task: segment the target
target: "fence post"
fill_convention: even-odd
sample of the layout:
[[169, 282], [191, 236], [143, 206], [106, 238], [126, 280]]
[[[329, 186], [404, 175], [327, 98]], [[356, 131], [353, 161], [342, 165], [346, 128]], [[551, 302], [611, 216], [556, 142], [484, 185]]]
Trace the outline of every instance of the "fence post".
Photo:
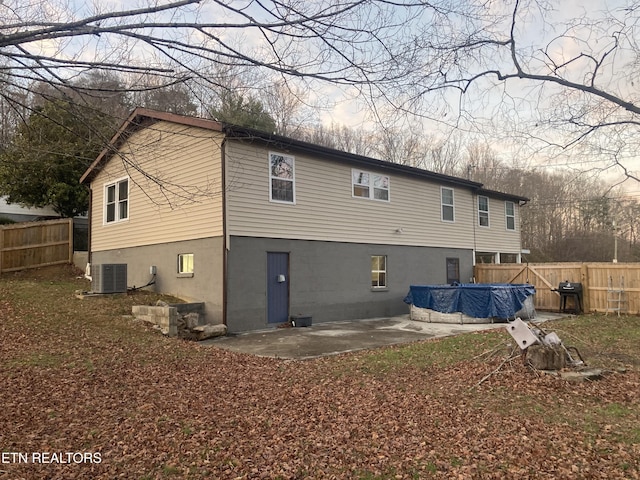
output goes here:
[[69, 218], [69, 264], [73, 264], [73, 253], [74, 245], [73, 247], [74, 235], [74, 231], [73, 218]]
[[0, 229], [0, 274], [2, 274], [3, 260], [4, 241], [5, 229], [1, 228]]
[[585, 263], [581, 263], [581, 281], [583, 289], [583, 300], [582, 298], [584, 312], [586, 313], [590, 312], [591, 306], [590, 298], [591, 294], [589, 287], [590, 284], [589, 271], [588, 265]]

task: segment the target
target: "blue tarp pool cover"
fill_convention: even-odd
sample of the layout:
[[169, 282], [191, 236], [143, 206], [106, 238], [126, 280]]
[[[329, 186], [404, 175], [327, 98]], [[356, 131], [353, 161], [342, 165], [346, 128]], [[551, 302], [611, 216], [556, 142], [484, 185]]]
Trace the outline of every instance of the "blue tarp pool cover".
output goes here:
[[478, 318], [495, 318], [506, 319], [511, 318], [522, 308], [526, 298], [535, 294], [535, 287], [527, 284], [461, 284], [453, 286], [445, 285], [412, 285], [409, 292], [403, 301], [420, 308], [425, 308], [444, 313], [461, 312], [471, 317]]

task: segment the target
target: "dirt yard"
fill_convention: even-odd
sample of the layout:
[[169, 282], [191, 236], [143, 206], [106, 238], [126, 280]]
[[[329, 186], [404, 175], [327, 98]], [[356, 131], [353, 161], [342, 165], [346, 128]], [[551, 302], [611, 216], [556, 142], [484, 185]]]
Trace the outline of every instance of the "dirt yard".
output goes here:
[[640, 318], [586, 315], [547, 326], [566, 342], [577, 346], [590, 365], [603, 367], [609, 372], [599, 381], [572, 383], [526, 368], [519, 359], [505, 362], [514, 344], [506, 331], [462, 335], [440, 340], [305, 361], [285, 361], [233, 353], [185, 341], [166, 338], [129, 317], [131, 305], [154, 302], [160, 296], [146, 292], [80, 300], [73, 291], [89, 287], [71, 268], [56, 268], [0, 277], [0, 479], [280, 479], [640, 479]]

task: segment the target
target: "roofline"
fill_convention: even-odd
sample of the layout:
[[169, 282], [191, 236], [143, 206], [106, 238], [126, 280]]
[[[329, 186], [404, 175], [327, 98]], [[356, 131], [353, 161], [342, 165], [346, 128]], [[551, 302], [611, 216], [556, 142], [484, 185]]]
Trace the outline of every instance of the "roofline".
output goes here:
[[522, 204], [528, 203], [531, 200], [527, 197], [521, 196], [498, 191], [484, 188], [477, 189], [477, 195], [485, 195], [490, 197], [503, 199], [517, 201]]
[[399, 164], [342, 151], [279, 135], [202, 118], [186, 116], [144, 108], [138, 106], [123, 123], [111, 140], [80, 178], [80, 183], [91, 181], [126, 139], [128, 135], [144, 127], [148, 120], [155, 122], [164, 121], [211, 130], [223, 133], [230, 139], [239, 139], [256, 140], [268, 145], [329, 157], [333, 160], [368, 168], [373, 168], [427, 179], [442, 183], [469, 188], [479, 194], [527, 203], [529, 199], [521, 196], [485, 189], [482, 183], [406, 165]]
[[473, 189], [478, 189], [482, 187], [481, 183], [457, 177], [430, 171], [406, 165], [399, 164], [355, 154], [294, 139], [274, 134], [270, 134], [248, 128], [225, 124], [223, 130], [227, 137], [231, 139], [236, 138], [257, 140], [277, 147], [294, 149], [300, 151], [327, 156], [334, 160], [352, 164], [426, 178], [440, 182], [462, 186]]
[[139, 107], [134, 109], [105, 147], [80, 178], [80, 183], [84, 183], [93, 179], [104, 165], [118, 149], [126, 139], [128, 135], [140, 129], [145, 127], [145, 120], [158, 121], [164, 121], [216, 131], [222, 132], [222, 124], [214, 120], [186, 116]]

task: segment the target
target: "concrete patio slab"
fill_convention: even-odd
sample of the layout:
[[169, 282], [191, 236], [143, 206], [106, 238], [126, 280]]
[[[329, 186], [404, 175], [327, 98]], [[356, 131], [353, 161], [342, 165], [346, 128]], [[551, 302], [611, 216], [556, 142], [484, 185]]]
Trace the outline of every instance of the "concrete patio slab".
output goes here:
[[[460, 324], [431, 323], [411, 320], [408, 314], [395, 317], [313, 324], [309, 327], [285, 328], [274, 328], [267, 330], [225, 336], [203, 341], [201, 344], [254, 355], [287, 359], [307, 359], [398, 344], [405, 344], [427, 339], [490, 329], [505, 328], [506, 323]], [[532, 322], [537, 323], [566, 316], [552, 313], [540, 312]]]

